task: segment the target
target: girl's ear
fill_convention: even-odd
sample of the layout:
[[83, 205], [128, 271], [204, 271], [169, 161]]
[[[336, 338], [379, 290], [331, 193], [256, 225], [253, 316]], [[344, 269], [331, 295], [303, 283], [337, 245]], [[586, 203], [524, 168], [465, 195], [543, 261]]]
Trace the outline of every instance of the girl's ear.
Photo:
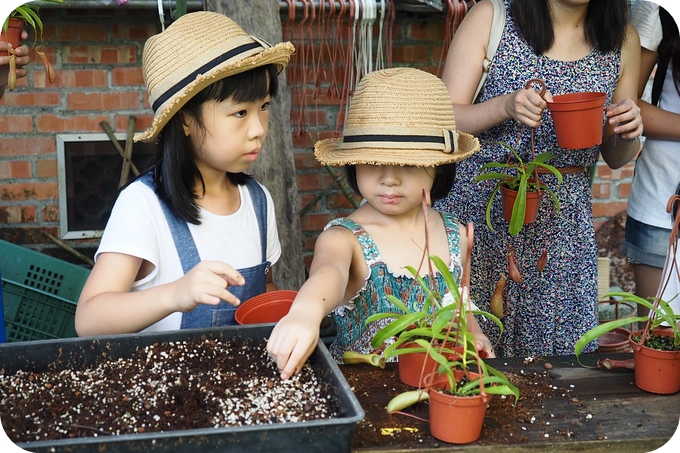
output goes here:
[[191, 123], [195, 120], [189, 115], [185, 114], [185, 112], [180, 111], [182, 126], [184, 133], [186, 137], [190, 136], [191, 128]]

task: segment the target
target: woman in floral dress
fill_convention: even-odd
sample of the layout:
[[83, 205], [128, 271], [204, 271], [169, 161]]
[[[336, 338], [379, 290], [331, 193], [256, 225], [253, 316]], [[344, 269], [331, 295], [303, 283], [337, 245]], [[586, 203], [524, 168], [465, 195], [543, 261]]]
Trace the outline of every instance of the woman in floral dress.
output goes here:
[[[482, 1], [471, 9], [452, 40], [443, 77], [454, 103], [456, 124], [480, 138], [481, 151], [458, 165], [455, 184], [448, 197], [433, 207], [451, 213], [462, 222], [474, 221], [476, 239], [472, 257], [472, 297], [482, 310], [489, 309], [489, 302], [500, 275], [508, 275], [507, 251], [514, 248], [514, 258], [522, 275], [521, 283], [508, 279], [505, 295], [505, 332], [501, 335], [492, 323], [483, 324], [499, 356], [535, 356], [571, 354], [578, 337], [597, 324], [597, 245], [595, 240], [588, 167], [597, 164], [600, 153], [611, 168], [623, 167], [639, 150], [639, 137], [644, 129], [636, 102], [640, 55], [638, 35], [627, 23], [628, 7], [626, 0], [505, 0], [506, 20], [500, 43], [485, 84], [476, 100], [472, 98], [481, 76], [494, 9], [490, 1]], [[531, 128], [534, 132], [535, 154], [550, 150], [556, 155], [549, 163], [563, 171], [563, 183], [558, 185], [555, 176], [543, 174], [540, 179], [557, 194], [561, 207], [559, 213], [544, 193], [537, 221], [524, 227], [516, 237], [509, 236], [507, 222], [502, 219], [500, 195], [494, 200], [491, 219], [496, 232], [486, 227], [485, 208], [495, 181], [476, 183], [475, 179], [484, 164], [494, 161], [507, 162], [509, 152], [498, 143], [505, 142], [516, 148], [522, 159], [531, 159]], [[607, 95], [602, 145], [580, 150], [561, 149], [557, 144], [552, 118], [547, 106], [554, 95], [580, 91], [600, 91]], [[548, 92], [541, 96], [537, 85], [525, 90], [525, 83], [535, 77], [544, 81]], [[545, 250], [547, 259], [545, 267], [539, 272], [536, 264]], [[587, 350], [593, 351], [598, 344], [592, 343]]]

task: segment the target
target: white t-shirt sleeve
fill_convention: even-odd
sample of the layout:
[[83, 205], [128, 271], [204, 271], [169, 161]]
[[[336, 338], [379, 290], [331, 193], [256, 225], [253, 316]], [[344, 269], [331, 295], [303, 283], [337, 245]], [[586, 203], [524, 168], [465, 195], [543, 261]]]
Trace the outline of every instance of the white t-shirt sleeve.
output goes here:
[[630, 22], [639, 34], [641, 46], [651, 51], [657, 51], [659, 44], [662, 40], [663, 32], [659, 16], [659, 4], [646, 0], [637, 0], [632, 9], [630, 18]]

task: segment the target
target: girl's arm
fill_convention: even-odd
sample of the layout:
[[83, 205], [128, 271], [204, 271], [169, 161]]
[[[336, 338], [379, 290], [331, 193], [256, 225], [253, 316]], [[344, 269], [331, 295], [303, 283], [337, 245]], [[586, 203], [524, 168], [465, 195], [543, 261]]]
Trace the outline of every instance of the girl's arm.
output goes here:
[[[299, 371], [316, 346], [319, 336], [319, 329], [322, 319], [345, 301], [351, 276], [352, 266], [355, 260], [356, 250], [359, 245], [352, 233], [345, 228], [333, 227], [325, 231], [319, 236], [315, 245], [314, 256], [310, 269], [309, 278], [300, 289], [288, 314], [279, 321], [273, 330], [267, 344], [267, 351], [276, 363], [283, 379], [288, 378]], [[359, 249], [359, 257], [364, 261]]]
[[453, 37], [447, 56], [442, 78], [453, 100], [457, 129], [476, 135], [511, 118], [533, 127], [538, 127], [542, 112], [547, 106], [547, 102], [534, 90], [521, 89], [511, 93], [493, 98], [481, 103], [472, 105], [474, 93], [481, 78], [484, 59], [486, 55], [494, 11], [493, 5], [487, 1], [482, 1], [470, 9]]
[[[649, 138], [674, 141], [680, 141], [680, 130], [677, 126], [680, 122], [680, 114], [667, 111], [640, 99], [638, 101], [643, 119], [644, 123], [644, 135]], [[658, 60], [658, 52], [652, 51], [643, 47], [641, 50], [641, 67], [638, 94], [641, 98], [652, 71]]]
[[148, 275], [151, 269], [145, 269], [149, 264], [140, 258], [120, 253], [107, 252], [100, 254], [81, 293], [77, 306], [75, 320], [76, 330], [79, 336], [101, 335], [138, 332], [175, 312], [188, 312], [201, 303], [213, 305], [217, 305], [221, 299], [237, 306], [238, 300], [227, 290], [228, 285], [239, 286], [244, 285], [244, 279], [237, 271], [227, 264], [215, 261], [203, 261], [181, 278], [174, 282], [139, 291], [130, 291], [144, 263], [146, 265], [140, 276]]
[[640, 151], [640, 141], [636, 139], [642, 134], [643, 130], [642, 118], [639, 107], [637, 106], [641, 59], [639, 36], [631, 25], [627, 25], [626, 38], [621, 53], [621, 72], [612, 99], [612, 104], [606, 107], [607, 122], [601, 148], [602, 157], [612, 169], [620, 168], [632, 159]]

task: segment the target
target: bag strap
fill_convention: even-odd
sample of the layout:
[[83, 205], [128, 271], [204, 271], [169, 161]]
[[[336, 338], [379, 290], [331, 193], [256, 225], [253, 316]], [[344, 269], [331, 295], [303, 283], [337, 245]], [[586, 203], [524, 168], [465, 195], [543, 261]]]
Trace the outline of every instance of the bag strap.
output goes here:
[[668, 47], [669, 42], [678, 34], [677, 25], [672, 17], [663, 7], [659, 7], [659, 15], [663, 32], [662, 39], [659, 45], [659, 58], [657, 62], [657, 69], [653, 81], [651, 99], [651, 104], [657, 106], [659, 101], [662, 89], [666, 75], [668, 66], [672, 56], [672, 53]]
[[506, 17], [504, 0], [490, 0], [494, 8], [493, 19], [488, 43], [487, 54], [484, 59], [483, 64], [483, 72], [474, 96], [473, 99], [476, 100], [485, 82], [499, 44], [504, 26]]

